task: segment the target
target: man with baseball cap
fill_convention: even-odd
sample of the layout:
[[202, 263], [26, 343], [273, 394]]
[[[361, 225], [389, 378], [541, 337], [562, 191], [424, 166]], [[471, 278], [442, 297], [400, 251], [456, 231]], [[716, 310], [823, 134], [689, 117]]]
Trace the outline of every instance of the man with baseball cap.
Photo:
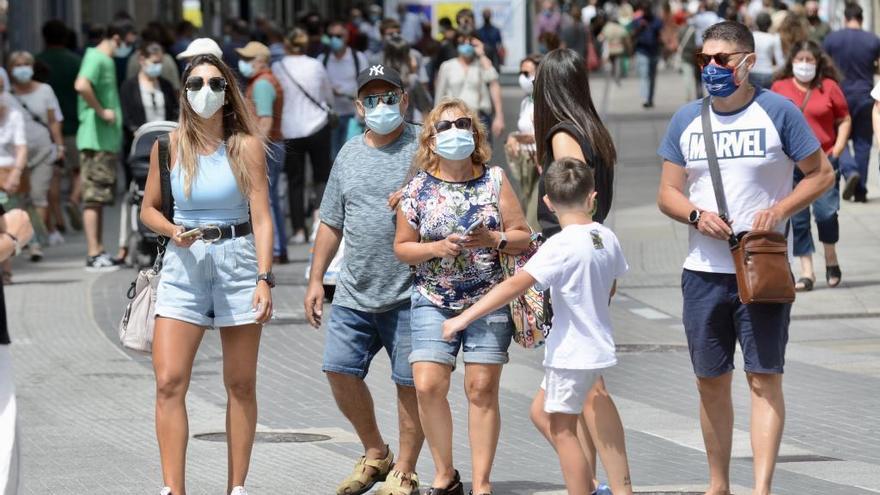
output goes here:
[[269, 63], [271, 56], [269, 48], [260, 42], [252, 41], [243, 47], [234, 49], [239, 54], [238, 71], [247, 81], [245, 94], [258, 121], [259, 128], [267, 143], [267, 163], [269, 175], [269, 191], [274, 230], [273, 252], [275, 263], [283, 264], [288, 262], [284, 209], [278, 195], [278, 182], [283, 169], [285, 152], [281, 127], [283, 108], [283, 89], [270, 68]]
[[[419, 485], [415, 467], [424, 438], [420, 422], [412, 372], [408, 360], [411, 349], [410, 313], [411, 277], [409, 267], [399, 262], [393, 254], [395, 227], [394, 196], [404, 182], [418, 147], [419, 126], [405, 122], [403, 116], [409, 101], [400, 75], [390, 67], [373, 65], [358, 73], [356, 111], [366, 122], [367, 131], [344, 144], [334, 162], [320, 208], [321, 223], [317, 232], [304, 311], [310, 323], [316, 328], [321, 325], [323, 312], [323, 276], [344, 237], [345, 253], [327, 326], [323, 366], [339, 409], [352, 424], [365, 449], [352, 474], [338, 486], [337, 495], [364, 494], [380, 480], [385, 480], [377, 493], [381, 495], [417, 495]], [[377, 427], [371, 394], [364, 380], [372, 359], [384, 347], [391, 360], [391, 377], [397, 387], [400, 438], [398, 462]]]

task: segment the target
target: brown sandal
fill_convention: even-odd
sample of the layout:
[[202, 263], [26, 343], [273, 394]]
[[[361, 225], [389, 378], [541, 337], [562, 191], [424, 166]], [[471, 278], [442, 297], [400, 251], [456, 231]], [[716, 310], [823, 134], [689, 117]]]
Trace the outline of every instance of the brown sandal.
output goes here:
[[[361, 495], [371, 490], [376, 483], [386, 480], [387, 476], [390, 471], [393, 464], [393, 453], [386, 444], [387, 454], [384, 459], [368, 459], [363, 455], [355, 466], [353, 472], [336, 488], [336, 495]], [[368, 468], [372, 468], [370, 473]]]

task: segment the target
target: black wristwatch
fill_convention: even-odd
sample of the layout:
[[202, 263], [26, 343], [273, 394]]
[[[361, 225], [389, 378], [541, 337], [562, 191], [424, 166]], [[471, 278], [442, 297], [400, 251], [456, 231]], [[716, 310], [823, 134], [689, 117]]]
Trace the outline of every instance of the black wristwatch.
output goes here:
[[690, 212], [688, 219], [688, 223], [696, 228], [698, 224], [703, 210], [695, 209]]
[[257, 285], [261, 281], [265, 281], [271, 289], [276, 286], [275, 277], [271, 271], [266, 273], [262, 273], [258, 274], [257, 281]]

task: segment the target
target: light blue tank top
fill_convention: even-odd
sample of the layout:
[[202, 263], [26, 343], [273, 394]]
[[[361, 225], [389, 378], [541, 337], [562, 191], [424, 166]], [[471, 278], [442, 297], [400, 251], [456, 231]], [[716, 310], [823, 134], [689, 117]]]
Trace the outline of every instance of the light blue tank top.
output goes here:
[[179, 225], [196, 226], [209, 224], [222, 225], [234, 225], [249, 221], [249, 210], [247, 198], [241, 193], [229, 163], [225, 144], [220, 144], [215, 152], [210, 155], [198, 155], [198, 171], [192, 185], [190, 196], [186, 198], [184, 175], [180, 167], [176, 166], [172, 169], [170, 177], [175, 206], [174, 211], [174, 222]]

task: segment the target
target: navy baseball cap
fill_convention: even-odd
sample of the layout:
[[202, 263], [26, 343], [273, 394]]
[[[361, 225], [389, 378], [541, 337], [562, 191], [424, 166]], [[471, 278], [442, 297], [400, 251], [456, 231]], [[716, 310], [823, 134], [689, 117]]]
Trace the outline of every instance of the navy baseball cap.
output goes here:
[[376, 81], [383, 81], [400, 88], [404, 90], [404, 86], [400, 74], [394, 69], [385, 65], [377, 64], [361, 71], [357, 78], [358, 91], [371, 82]]

